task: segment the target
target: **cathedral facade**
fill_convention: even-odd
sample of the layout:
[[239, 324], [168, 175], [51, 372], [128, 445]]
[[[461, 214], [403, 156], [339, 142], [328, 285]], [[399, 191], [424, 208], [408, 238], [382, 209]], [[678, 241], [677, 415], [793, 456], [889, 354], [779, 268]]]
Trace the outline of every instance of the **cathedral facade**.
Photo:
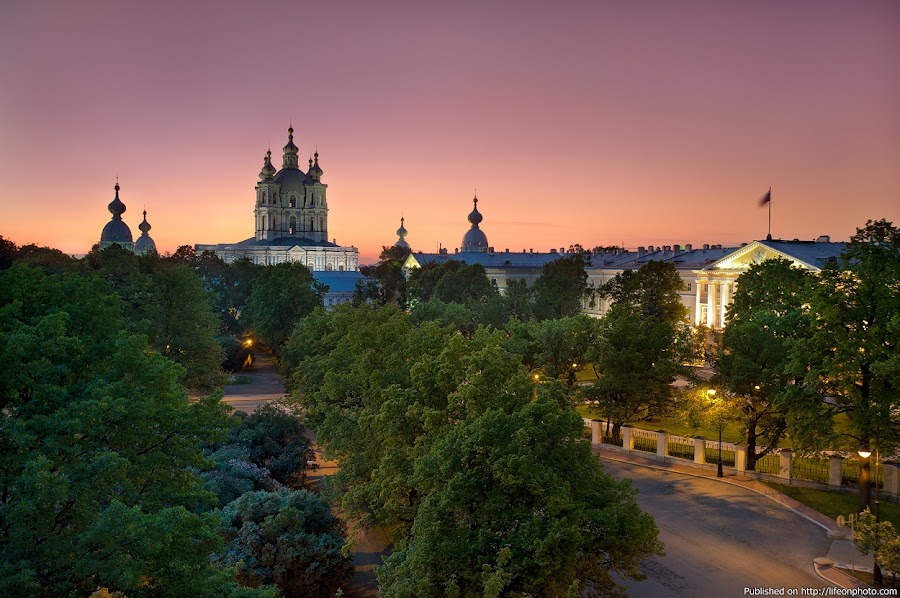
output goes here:
[[358, 249], [354, 247], [343, 247], [328, 239], [328, 219], [327, 186], [321, 180], [323, 174], [317, 151], [309, 159], [306, 173], [299, 166], [299, 149], [293, 142], [293, 128], [288, 128], [288, 141], [283, 150], [282, 168], [278, 170], [272, 164], [270, 150], [266, 153], [255, 189], [256, 193], [254, 212], [254, 237], [235, 243], [210, 245], [196, 244], [196, 252], [213, 251], [227, 263], [244, 258], [261, 265], [270, 265], [285, 262], [300, 262], [314, 271], [357, 271], [359, 263]]

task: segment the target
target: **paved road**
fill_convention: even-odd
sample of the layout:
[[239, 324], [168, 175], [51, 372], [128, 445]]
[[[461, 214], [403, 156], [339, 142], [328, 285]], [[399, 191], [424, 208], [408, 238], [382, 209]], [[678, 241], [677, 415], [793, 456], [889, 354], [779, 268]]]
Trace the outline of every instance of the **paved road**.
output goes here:
[[821, 588], [826, 584], [815, 575], [812, 566], [813, 558], [827, 554], [831, 542], [822, 529], [789, 510], [749, 490], [711, 480], [603, 459], [607, 471], [616, 478], [631, 478], [640, 492], [637, 499], [642, 508], [655, 517], [666, 551], [666, 557], [645, 561], [641, 570], [649, 577], [644, 582], [626, 582], [630, 595], [643, 598], [708, 596], [713, 597], [744, 596], [744, 587], [798, 588], [809, 587]]
[[243, 369], [239, 374], [250, 379], [249, 384], [234, 384], [224, 386], [224, 397], [223, 401], [237, 410], [250, 413], [258, 407], [285, 396], [285, 388], [281, 377], [276, 368], [272, 359], [268, 354], [258, 353], [252, 366]]

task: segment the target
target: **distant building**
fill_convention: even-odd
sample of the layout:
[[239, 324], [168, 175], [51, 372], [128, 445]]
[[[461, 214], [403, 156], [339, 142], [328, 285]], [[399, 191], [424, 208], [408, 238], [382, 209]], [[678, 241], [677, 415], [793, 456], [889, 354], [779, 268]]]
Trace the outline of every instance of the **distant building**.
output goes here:
[[219, 244], [196, 244], [196, 252], [213, 251], [226, 263], [248, 257], [254, 264], [268, 265], [286, 262], [300, 262], [314, 271], [357, 271], [359, 263], [358, 248], [338, 246], [334, 239], [328, 242], [328, 224], [327, 185], [321, 182], [323, 171], [319, 164], [318, 151], [310, 157], [307, 173], [299, 168], [298, 149], [293, 140], [293, 128], [288, 128], [288, 143], [284, 146], [282, 168], [277, 172], [271, 162], [271, 151], [267, 151], [257, 184], [254, 214], [254, 236], [240, 242]]
[[135, 253], [142, 254], [153, 253], [157, 252], [156, 246], [154, 241], [148, 234], [152, 227], [148, 222], [146, 217], [147, 213], [145, 209], [143, 212], [143, 220], [138, 227], [142, 234], [134, 244], [134, 249]]
[[[440, 249], [438, 253], [412, 252], [402, 266], [407, 271], [420, 267], [428, 262], [443, 263], [452, 260], [460, 261], [468, 265], [479, 264], [483, 266], [490, 281], [495, 284], [500, 292], [505, 294], [510, 279], [524, 280], [529, 286], [540, 276], [543, 266], [562, 257], [563, 249], [558, 253], [555, 249], [548, 253], [535, 252], [531, 250], [519, 252], [510, 252], [508, 248], [501, 252], [497, 252], [488, 243], [487, 234], [479, 227], [484, 218], [477, 208], [478, 198], [473, 197], [473, 211], [466, 217], [471, 227], [463, 234], [461, 246], [450, 254], [447, 249]], [[404, 238], [407, 231], [403, 228]]]
[[[736, 247], [706, 244], [696, 249], [691, 245], [637, 247], [636, 251], [622, 248], [606, 253], [585, 255], [590, 262], [586, 269], [589, 285], [596, 290], [625, 270], [636, 270], [649, 261], [673, 262], [684, 284], [680, 297], [688, 312], [689, 321], [696, 325], [702, 324], [719, 330], [724, 327], [738, 276], [753, 264], [767, 259], [779, 257], [790, 260], [797, 266], [818, 273], [826, 263], [836, 260], [844, 249], [845, 243], [832, 243], [826, 235], [814, 241], [762, 240]], [[530, 286], [537, 280], [546, 264], [566, 256], [565, 248], [551, 249], [546, 253], [536, 252], [531, 249], [519, 252], [497, 251], [487, 244], [487, 237], [479, 226], [483, 219], [477, 208], [477, 197], [474, 208], [468, 219], [472, 226], [464, 235], [462, 246], [451, 253], [445, 248], [436, 253], [412, 252], [402, 266], [407, 272], [430, 262], [442, 263], [453, 260], [484, 266], [488, 279], [504, 294], [511, 279], [520, 280]], [[609, 300], [593, 295], [583, 299], [583, 313], [596, 317], [602, 317], [612, 305]]]
[[409, 243], [404, 239], [407, 235], [407, 230], [404, 225], [405, 218], [401, 217], [401, 224], [397, 231], [398, 239], [393, 246], [398, 247], [405, 249], [409, 249], [410, 247]]
[[147, 234], [151, 228], [146, 219], [146, 209], [143, 213], [144, 219], [138, 228], [143, 232], [137, 242], [133, 242], [132, 232], [122, 218], [127, 209], [125, 204], [119, 198], [120, 185], [117, 180], [115, 187], [115, 196], [108, 206], [108, 209], [112, 215], [111, 220], [103, 227], [99, 244], [101, 250], [115, 244], [135, 253], [142, 254], [156, 251], [155, 241]]
[[317, 282], [328, 285], [328, 291], [323, 298], [323, 304], [327, 311], [331, 311], [335, 306], [347, 303], [351, 303], [355, 292], [357, 283], [363, 281], [370, 280], [359, 271], [322, 271], [313, 273]]

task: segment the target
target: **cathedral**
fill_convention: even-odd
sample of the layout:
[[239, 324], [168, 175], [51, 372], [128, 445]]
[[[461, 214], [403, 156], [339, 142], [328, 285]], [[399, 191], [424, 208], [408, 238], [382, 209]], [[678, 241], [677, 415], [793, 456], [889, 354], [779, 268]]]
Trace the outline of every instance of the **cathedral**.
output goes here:
[[338, 246], [334, 239], [328, 241], [328, 220], [327, 185], [321, 182], [323, 171], [319, 164], [319, 155], [316, 151], [309, 159], [307, 172], [299, 168], [299, 149], [293, 141], [293, 130], [292, 126], [288, 130], [288, 141], [283, 150], [282, 168], [276, 171], [271, 160], [271, 152], [267, 150], [255, 189], [256, 193], [254, 212], [254, 236], [240, 242], [228, 244], [196, 244], [196, 252], [213, 251], [227, 263], [247, 257], [255, 264], [270, 265], [285, 262], [300, 262], [314, 271], [358, 271], [359, 257], [357, 248]]
[[115, 187], [115, 196], [112, 202], [107, 206], [112, 216], [111, 220], [103, 228], [99, 244], [100, 249], [104, 249], [114, 244], [118, 245], [137, 254], [144, 254], [156, 252], [155, 242], [148, 234], [151, 227], [146, 218], [147, 214], [146, 210], [143, 211], [143, 220], [138, 227], [142, 234], [137, 241], [133, 241], [131, 230], [123, 220], [122, 215], [127, 209], [119, 197], [120, 186], [117, 180]]

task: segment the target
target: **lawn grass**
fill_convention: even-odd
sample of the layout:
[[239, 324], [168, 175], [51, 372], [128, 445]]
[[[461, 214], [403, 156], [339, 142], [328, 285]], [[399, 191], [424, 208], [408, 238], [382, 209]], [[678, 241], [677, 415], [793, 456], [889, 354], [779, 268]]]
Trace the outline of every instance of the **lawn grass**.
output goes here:
[[[848, 491], [842, 492], [794, 486], [790, 486], [772, 482], [762, 481], [763, 483], [779, 492], [832, 518], [842, 515], [847, 518], [850, 513], [856, 513], [858, 506], [858, 495]], [[880, 520], [889, 521], [900, 531], [900, 504], [880, 499]], [[874, 496], [872, 509], [874, 509]]]

